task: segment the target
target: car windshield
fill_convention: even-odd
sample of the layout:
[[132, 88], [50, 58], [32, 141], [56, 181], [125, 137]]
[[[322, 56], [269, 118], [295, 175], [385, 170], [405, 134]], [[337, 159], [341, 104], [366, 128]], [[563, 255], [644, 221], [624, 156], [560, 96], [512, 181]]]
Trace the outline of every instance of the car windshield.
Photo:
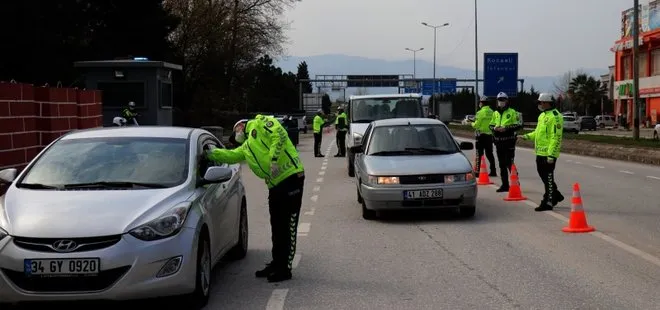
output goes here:
[[36, 162], [17, 186], [22, 187], [42, 188], [74, 186], [88, 184], [111, 184], [115, 186], [123, 184], [123, 187], [133, 187], [130, 185], [140, 185], [155, 188], [172, 187], [182, 184], [188, 177], [188, 146], [187, 139], [131, 137], [119, 137], [117, 138], [92, 138], [65, 140], [60, 140], [49, 148]]
[[392, 118], [414, 118], [423, 117], [423, 114], [421, 104], [421, 98], [370, 98], [366, 99], [355, 99], [351, 100], [350, 111], [351, 122], [358, 123], [370, 123], [371, 121]]
[[444, 126], [438, 125], [403, 125], [399, 126], [377, 127], [372, 131], [371, 136], [366, 154], [376, 156], [418, 155], [428, 155], [451, 154], [456, 153], [460, 151], [449, 131]]

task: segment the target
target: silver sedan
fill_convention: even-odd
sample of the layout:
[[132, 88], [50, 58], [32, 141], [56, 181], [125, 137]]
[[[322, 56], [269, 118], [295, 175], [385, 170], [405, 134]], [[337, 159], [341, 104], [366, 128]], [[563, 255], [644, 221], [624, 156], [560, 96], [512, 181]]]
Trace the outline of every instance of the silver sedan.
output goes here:
[[457, 143], [447, 127], [441, 121], [425, 118], [412, 118], [408, 119], [388, 119], [375, 121], [370, 124], [365, 133], [362, 144], [351, 149], [356, 155], [355, 159], [357, 199], [362, 205], [362, 214], [365, 219], [374, 219], [378, 211], [391, 210], [405, 210], [439, 208], [456, 208], [464, 216], [474, 216], [476, 208], [477, 185], [470, 161], [461, 150], [473, 150], [473, 144], [469, 142]]
[[206, 145], [224, 146], [211, 134], [202, 129], [169, 127], [122, 127], [78, 131], [67, 134], [46, 147], [19, 175], [15, 169], [0, 170], [0, 180], [10, 185], [0, 201], [0, 302], [107, 299], [116, 300], [137, 299], [160, 296], [185, 295], [191, 307], [203, 306], [209, 299], [211, 269], [224, 255], [236, 260], [246, 256], [248, 235], [245, 189], [242, 183], [239, 165], [212, 166], [202, 155]]

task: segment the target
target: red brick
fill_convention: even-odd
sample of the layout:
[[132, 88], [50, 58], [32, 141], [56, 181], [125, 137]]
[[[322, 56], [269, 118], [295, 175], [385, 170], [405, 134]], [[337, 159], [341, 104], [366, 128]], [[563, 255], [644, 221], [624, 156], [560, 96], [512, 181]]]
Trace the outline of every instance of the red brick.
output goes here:
[[22, 84], [4, 83], [0, 83], [0, 100], [22, 100]]
[[89, 116], [98, 116], [102, 115], [102, 105], [99, 103], [89, 106]]
[[41, 111], [40, 116], [44, 117], [59, 116], [60, 116], [59, 108], [59, 104], [50, 102], [42, 102], [40, 103]]
[[78, 117], [84, 117], [88, 116], [89, 106], [91, 105], [86, 104], [84, 105], [78, 105]]
[[24, 127], [23, 120], [19, 118], [6, 118], [8, 119], [4, 119], [0, 120], [0, 134], [7, 133], [23, 132], [25, 130]]
[[55, 119], [50, 119], [50, 130], [56, 132], [60, 131], [69, 130], [69, 123], [67, 118], [53, 118]]
[[13, 149], [12, 143], [11, 136], [10, 134], [3, 134], [1, 135], [0, 136], [0, 151], [9, 150], [9, 149]]
[[31, 132], [33, 133], [18, 133], [12, 134], [13, 146], [13, 148], [24, 148], [33, 147], [39, 145], [39, 138], [37, 133], [35, 132]]
[[78, 129], [78, 118], [76, 117], [69, 117], [68, 120], [69, 125], [69, 129], [74, 130], [74, 129]]
[[77, 104], [73, 103], [68, 103], [64, 104], [59, 104], [59, 110], [60, 116], [65, 116], [69, 117], [78, 115], [78, 108]]
[[37, 117], [25, 117], [24, 119], [23, 117], [24, 129], [26, 131], [34, 131], [37, 129], [36, 122]]
[[26, 163], [25, 154], [26, 154], [25, 150], [10, 150], [12, 151], [8, 151], [0, 152], [0, 166], [10, 166], [21, 165]]
[[50, 102], [50, 89], [45, 87], [37, 87], [35, 88], [34, 89], [34, 100], [38, 102]]
[[26, 162], [29, 162], [34, 159], [43, 148], [44, 147], [38, 146], [36, 147], [30, 148], [26, 150]]
[[75, 89], [67, 88], [50, 88], [49, 92], [50, 94], [50, 102], [65, 103], [72, 103], [76, 102], [77, 98]]
[[59, 137], [60, 135], [59, 133], [47, 132], [42, 132], [40, 136], [40, 143], [42, 146], [46, 146]]
[[9, 102], [0, 102], [0, 117], [3, 117], [10, 116], [9, 107]]
[[25, 101], [34, 101], [34, 97], [35, 97], [34, 91], [35, 87], [33, 85], [29, 84], [21, 84], [22, 86], [22, 100]]
[[91, 103], [95, 102], [95, 91], [91, 90], [78, 90], [77, 93], [77, 103], [80, 104], [84, 104]]
[[36, 124], [36, 130], [39, 131], [50, 131], [50, 119], [44, 118], [38, 118], [35, 120]]
[[91, 118], [80, 118], [78, 121], [78, 129], [86, 129], [94, 127], [95, 123], [95, 120]]
[[34, 102], [24, 101], [22, 102], [11, 102], [10, 105], [10, 110], [11, 116], [30, 116], [35, 115], [35, 111], [36, 111]]

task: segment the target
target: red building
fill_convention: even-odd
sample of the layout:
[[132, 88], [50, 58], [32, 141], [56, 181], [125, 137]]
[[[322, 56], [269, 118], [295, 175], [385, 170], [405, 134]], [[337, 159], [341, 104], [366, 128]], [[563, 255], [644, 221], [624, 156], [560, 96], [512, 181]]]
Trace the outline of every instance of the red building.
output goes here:
[[[639, 88], [641, 109], [643, 113], [640, 118], [643, 125], [648, 124], [653, 125], [657, 123], [660, 110], [660, 1], [652, 1], [649, 5], [640, 10], [639, 63]], [[633, 43], [631, 34], [632, 8], [622, 13], [622, 28], [621, 39], [615, 42], [615, 46], [611, 49], [615, 54], [614, 87], [613, 91], [614, 107], [614, 112], [617, 117], [624, 116], [628, 124], [632, 124], [632, 113], [633, 109], [632, 94], [633, 68], [632, 49]]]

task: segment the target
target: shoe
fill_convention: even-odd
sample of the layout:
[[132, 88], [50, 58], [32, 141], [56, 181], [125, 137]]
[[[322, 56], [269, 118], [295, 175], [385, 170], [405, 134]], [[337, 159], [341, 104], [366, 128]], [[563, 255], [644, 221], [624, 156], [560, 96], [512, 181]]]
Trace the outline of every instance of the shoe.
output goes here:
[[557, 198], [553, 199], [553, 207], [557, 205], [557, 204], [561, 202], [566, 198], [560, 193], [558, 193]]
[[255, 272], [255, 276], [258, 278], [264, 278], [266, 277], [273, 272], [273, 268], [270, 263], [268, 264], [266, 264], [265, 268], [261, 270], [259, 270]]
[[267, 277], [268, 282], [272, 283], [275, 282], [280, 282], [292, 279], [292, 274], [290, 270], [284, 270], [282, 271], [275, 271], [270, 273]]
[[508, 192], [509, 190], [509, 186], [502, 186], [495, 191], [499, 193], [504, 192]]
[[553, 210], [553, 206], [552, 206], [548, 204], [543, 202], [543, 203], [536, 208], [534, 210], [538, 212], [546, 211], [550, 211]]

